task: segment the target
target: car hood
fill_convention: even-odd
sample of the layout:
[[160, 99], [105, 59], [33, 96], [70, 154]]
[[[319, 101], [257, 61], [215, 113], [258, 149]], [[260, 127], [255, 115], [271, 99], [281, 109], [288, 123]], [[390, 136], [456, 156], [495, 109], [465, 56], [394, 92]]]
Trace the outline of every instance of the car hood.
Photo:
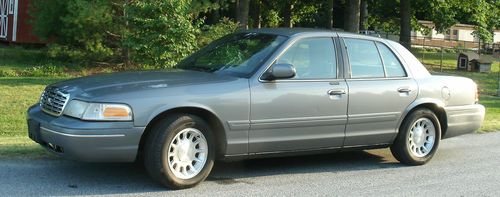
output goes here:
[[196, 85], [210, 83], [218, 83], [232, 81], [238, 79], [235, 77], [204, 72], [181, 70], [157, 70], [153, 71], [122, 72], [105, 74], [100, 74], [84, 77], [77, 78], [56, 83], [51, 85], [59, 89], [72, 95], [82, 95], [85, 97], [101, 96], [105, 94], [110, 94], [124, 92], [130, 92], [148, 89], [155, 89], [189, 85]]

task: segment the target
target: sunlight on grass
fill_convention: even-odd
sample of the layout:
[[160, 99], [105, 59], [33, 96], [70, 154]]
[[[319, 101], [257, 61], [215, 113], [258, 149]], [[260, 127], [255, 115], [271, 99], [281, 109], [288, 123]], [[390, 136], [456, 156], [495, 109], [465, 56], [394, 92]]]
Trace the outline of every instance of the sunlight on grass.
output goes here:
[[485, 120], [480, 130], [486, 132], [491, 131], [499, 131], [500, 129], [500, 97], [488, 96], [484, 95], [480, 97], [480, 103], [484, 105], [486, 108], [486, 113]]
[[28, 78], [18, 77], [16, 78], [0, 78], [0, 157], [7, 157], [42, 156], [47, 156], [47, 151], [43, 150], [40, 146], [30, 140], [27, 135], [26, 112], [29, 106], [37, 103], [40, 94], [46, 85], [62, 80], [62, 78]]

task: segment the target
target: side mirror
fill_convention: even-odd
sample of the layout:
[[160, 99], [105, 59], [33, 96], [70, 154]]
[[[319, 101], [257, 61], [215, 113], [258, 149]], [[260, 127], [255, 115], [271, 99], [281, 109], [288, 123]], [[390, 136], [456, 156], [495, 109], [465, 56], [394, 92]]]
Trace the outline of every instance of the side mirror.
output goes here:
[[273, 64], [268, 70], [264, 76], [263, 77], [264, 80], [269, 80], [284, 79], [288, 79], [292, 78], [296, 76], [296, 71], [292, 64]]

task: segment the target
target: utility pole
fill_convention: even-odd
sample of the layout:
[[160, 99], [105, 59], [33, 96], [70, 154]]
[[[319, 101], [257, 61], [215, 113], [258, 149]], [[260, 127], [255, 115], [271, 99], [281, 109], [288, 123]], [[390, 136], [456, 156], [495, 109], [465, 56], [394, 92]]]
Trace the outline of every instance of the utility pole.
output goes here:
[[500, 97], [500, 63], [499, 65], [498, 79], [498, 83], [497, 96]]
[[441, 45], [440, 56], [440, 72], [443, 72], [443, 48]]

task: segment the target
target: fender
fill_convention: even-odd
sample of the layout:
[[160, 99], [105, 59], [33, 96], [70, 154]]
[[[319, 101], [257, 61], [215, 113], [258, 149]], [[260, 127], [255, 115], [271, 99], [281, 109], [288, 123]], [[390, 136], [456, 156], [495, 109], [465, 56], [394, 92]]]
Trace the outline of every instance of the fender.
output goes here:
[[[433, 104], [444, 111], [445, 104], [442, 100], [431, 98], [418, 98], [410, 104], [403, 112], [399, 120], [397, 125], [396, 132], [399, 132], [399, 129], [404, 119], [405, 119], [409, 112], [413, 110], [414, 108], [423, 104]], [[395, 135], [393, 140], [395, 139], [397, 135]]]
[[[156, 109], [153, 113], [151, 113], [147, 120], [146, 124], [149, 124], [154, 118], [163, 113], [167, 111], [176, 109], [181, 108], [196, 108], [208, 111], [209, 112], [216, 116], [219, 120], [221, 120], [219, 115], [213, 110], [209, 107], [198, 103], [186, 102], [178, 103], [178, 102], [174, 104], [176, 105], [165, 105], [161, 107]], [[225, 128], [226, 126], [226, 124], [222, 124], [224, 125]]]

